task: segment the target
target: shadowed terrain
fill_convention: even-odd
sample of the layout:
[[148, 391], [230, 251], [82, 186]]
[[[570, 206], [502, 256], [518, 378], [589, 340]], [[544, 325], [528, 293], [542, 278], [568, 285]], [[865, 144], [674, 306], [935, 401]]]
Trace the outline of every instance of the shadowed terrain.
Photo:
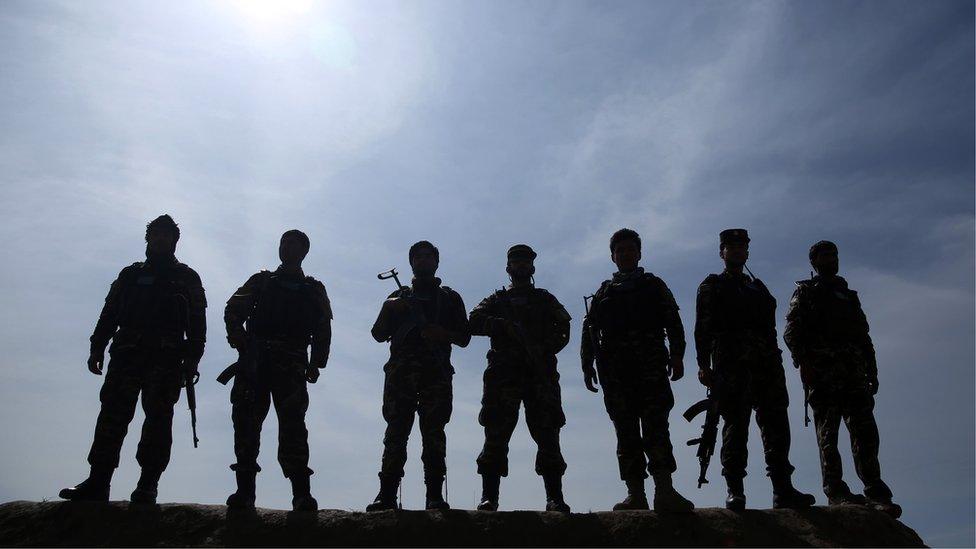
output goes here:
[[0, 505], [0, 545], [79, 546], [225, 546], [300, 546], [323, 545], [360, 546], [465, 546], [916, 546], [925, 546], [914, 530], [882, 513], [861, 507], [817, 507], [803, 511], [781, 510], [750, 510], [739, 514], [716, 508], [700, 509], [690, 515], [662, 515], [652, 512], [598, 512], [566, 515], [532, 511], [493, 512], [451, 511], [446, 512], [390, 511], [370, 514], [327, 509], [311, 515], [263, 509], [248, 515], [228, 515], [224, 505], [166, 504], [148, 508], [130, 507], [127, 502], [87, 503], [15, 501]]

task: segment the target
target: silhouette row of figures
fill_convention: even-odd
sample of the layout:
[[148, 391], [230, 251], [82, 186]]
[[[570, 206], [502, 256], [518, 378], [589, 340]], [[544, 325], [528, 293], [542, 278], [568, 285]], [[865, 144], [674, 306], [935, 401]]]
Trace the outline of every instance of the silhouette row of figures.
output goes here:
[[[561, 482], [567, 466], [560, 448], [560, 432], [565, 423], [556, 355], [569, 343], [571, 316], [555, 296], [534, 284], [536, 251], [522, 243], [508, 249], [506, 268], [510, 283], [467, 311], [460, 295], [438, 279], [439, 251], [431, 242], [421, 240], [409, 248], [410, 284], [403, 286], [395, 269], [377, 276], [395, 281], [397, 287], [384, 302], [371, 332], [376, 341], [390, 343], [390, 356], [384, 367], [382, 415], [386, 423], [379, 474], [379, 492], [366, 511], [395, 509], [414, 419], [419, 418], [427, 510], [450, 509], [443, 495], [446, 448], [445, 428], [453, 414], [452, 347], [466, 347], [473, 335], [490, 338], [478, 423], [484, 428], [484, 444], [476, 463], [483, 486], [478, 510], [498, 510], [501, 479], [507, 476], [509, 443], [523, 405], [529, 433], [537, 446], [535, 472], [542, 477], [548, 511], [569, 512]], [[196, 445], [194, 387], [206, 339], [205, 293], [198, 273], [174, 257], [181, 230], [170, 216], [162, 215], [146, 225], [146, 260], [124, 268], [112, 284], [93, 333], [88, 370], [105, 378], [100, 394], [101, 404], [89, 457], [89, 478], [59, 494], [69, 500], [108, 501], [111, 481], [140, 393], [145, 418], [136, 457], [142, 472], [130, 499], [133, 504], [155, 504], [159, 480], [170, 459], [174, 406], [183, 390], [188, 396]], [[628, 494], [613, 510], [693, 511], [694, 505], [671, 484], [677, 467], [669, 431], [669, 415], [675, 404], [670, 384], [684, 377], [685, 334], [674, 297], [664, 281], [641, 267], [641, 238], [634, 230], [621, 229], [610, 237], [610, 257], [617, 270], [587, 298], [580, 357], [584, 384], [589, 391], [601, 393], [617, 438], [617, 465]], [[278, 269], [253, 274], [227, 301], [224, 318], [228, 341], [240, 358], [216, 378], [222, 384], [230, 382], [237, 490], [226, 499], [229, 509], [253, 510], [262, 424], [273, 408], [279, 424], [278, 461], [293, 490], [293, 509], [313, 512], [319, 505], [311, 493], [307, 427], [308, 384], [315, 384], [329, 359], [332, 313], [325, 286], [301, 269], [311, 243], [305, 233], [293, 229], [281, 235]], [[747, 270], [750, 237], [745, 229], [728, 229], [719, 234], [719, 254], [726, 268], [707, 277], [698, 288], [694, 334], [699, 380], [708, 395], [684, 414], [689, 421], [704, 412], [702, 436], [695, 441], [702, 485], [719, 437], [721, 468], [728, 487], [727, 509], [744, 510], [748, 433], [753, 410], [761, 433], [774, 508], [803, 508], [815, 504], [815, 497], [793, 487], [785, 371], [776, 333], [775, 300], [764, 284]], [[810, 248], [809, 259], [817, 275], [796, 284], [784, 336], [804, 384], [804, 404], [813, 410], [825, 494], [829, 505], [868, 505], [897, 517], [902, 512], [880, 474], [879, 435], [873, 414], [879, 373], [867, 323], [857, 295], [839, 275], [838, 248], [822, 240]], [[843, 479], [837, 438], [842, 419], [850, 432], [856, 472], [864, 486], [863, 494], [854, 493]], [[654, 481], [653, 502], [649, 501], [644, 487], [648, 476]], [[104, 366], [106, 347], [112, 360]]]

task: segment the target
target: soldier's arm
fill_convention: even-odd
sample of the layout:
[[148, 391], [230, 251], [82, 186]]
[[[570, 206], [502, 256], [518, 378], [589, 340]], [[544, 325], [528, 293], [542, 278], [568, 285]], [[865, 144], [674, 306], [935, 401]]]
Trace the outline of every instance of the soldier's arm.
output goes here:
[[806, 293], [799, 285], [792, 295], [789, 308], [786, 317], [786, 326], [784, 330], [784, 339], [794, 361], [794, 366], [798, 368], [807, 361], [806, 351], [809, 347], [806, 333], [809, 328], [807, 321], [808, 306]]
[[106, 347], [109, 341], [114, 335], [118, 327], [117, 323], [120, 298], [123, 287], [123, 279], [126, 275], [126, 269], [122, 270], [117, 278], [111, 285], [94, 330], [90, 338], [90, 350], [92, 355], [103, 355]]
[[551, 304], [552, 328], [548, 337], [544, 344], [547, 351], [554, 355], [559, 353], [568, 344], [570, 337], [570, 323], [572, 318], [568, 312], [555, 296], [549, 294], [551, 299]]
[[331, 324], [333, 317], [330, 301], [325, 287], [321, 282], [315, 281], [313, 298], [315, 302], [317, 313], [317, 321], [312, 331], [310, 358], [310, 365], [322, 370], [326, 367], [330, 352], [332, 332]]
[[582, 329], [580, 353], [581, 360], [584, 370], [593, 365], [594, 361], [594, 353], [593, 344], [591, 340], [590, 333], [591, 321], [589, 317], [585, 317], [583, 322]]
[[271, 273], [261, 272], [250, 277], [228, 300], [225, 307], [224, 319], [228, 342], [236, 349], [246, 338], [244, 325], [250, 316], [266, 277]]
[[206, 313], [207, 301], [201, 279], [195, 271], [188, 269], [187, 283], [188, 301], [186, 334], [187, 340], [187, 361], [198, 363], [203, 355], [206, 339]]
[[857, 303], [857, 313], [858, 323], [860, 324], [858, 344], [863, 354], [864, 354], [869, 376], [876, 380], [878, 375], [875, 347], [869, 332], [869, 325], [859, 299], [855, 293], [855, 299]]
[[494, 294], [482, 300], [470, 313], [468, 319], [470, 331], [472, 335], [483, 336], [492, 336], [494, 325], [497, 321], [497, 317]]
[[400, 296], [400, 291], [394, 291], [384, 303], [371, 330], [372, 337], [378, 342], [385, 342], [390, 340], [394, 332], [394, 325], [393, 312], [388, 304], [390, 299]]
[[664, 305], [664, 317], [665, 331], [668, 339], [670, 355], [679, 359], [683, 359], [686, 349], [686, 342], [684, 329], [679, 312], [679, 308], [671, 291], [663, 281], [660, 280], [662, 296], [662, 301]]
[[716, 328], [715, 305], [715, 289], [710, 281], [706, 279], [698, 288], [696, 300], [696, 319], [694, 335], [696, 348], [697, 362], [700, 369], [707, 370], [711, 368], [711, 355], [713, 351], [714, 333]]
[[445, 327], [449, 332], [450, 343], [463, 348], [469, 344], [472, 334], [466, 309], [462, 298], [459, 293], [452, 291], [452, 301], [450, 319], [450, 325]]

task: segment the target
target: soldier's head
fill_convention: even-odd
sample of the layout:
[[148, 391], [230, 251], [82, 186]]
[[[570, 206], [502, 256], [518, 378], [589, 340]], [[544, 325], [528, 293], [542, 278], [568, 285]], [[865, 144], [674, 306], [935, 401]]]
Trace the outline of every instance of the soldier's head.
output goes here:
[[836, 275], [839, 271], [839, 259], [837, 246], [832, 242], [825, 240], [821, 240], [810, 247], [809, 254], [809, 259], [812, 267], [821, 277], [831, 277]]
[[310, 241], [307, 235], [303, 232], [296, 229], [285, 231], [281, 237], [279, 245], [279, 257], [283, 265], [300, 265], [306, 256], [310, 248]]
[[620, 272], [629, 272], [636, 269], [641, 258], [641, 240], [639, 235], [636, 231], [626, 228], [622, 228], [614, 233], [611, 237], [610, 242], [611, 259], [617, 267]]
[[176, 244], [180, 236], [180, 232], [178, 227], [174, 220], [167, 214], [163, 214], [148, 223], [146, 227], [145, 239], [147, 244], [147, 255], [170, 255], [175, 254]]
[[523, 244], [518, 244], [511, 247], [507, 253], [507, 262], [506, 271], [513, 282], [525, 282], [530, 281], [535, 272], [534, 261], [537, 255], [530, 246]]
[[749, 255], [749, 244], [750, 240], [746, 229], [725, 229], [720, 234], [720, 256], [727, 266], [741, 268], [747, 262]]
[[430, 241], [422, 240], [412, 245], [409, 250], [408, 255], [409, 262], [413, 271], [414, 275], [419, 277], [432, 276], [435, 274], [439, 264], [439, 251]]

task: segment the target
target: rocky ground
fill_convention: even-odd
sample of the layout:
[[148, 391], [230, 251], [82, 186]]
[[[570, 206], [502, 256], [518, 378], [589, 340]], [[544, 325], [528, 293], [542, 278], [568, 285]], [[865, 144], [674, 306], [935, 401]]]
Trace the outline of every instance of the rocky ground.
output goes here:
[[67, 546], [328, 546], [818, 546], [925, 546], [914, 530], [884, 514], [862, 507], [817, 507], [802, 511], [782, 510], [749, 510], [740, 514], [715, 508], [700, 509], [689, 515], [667, 515], [650, 512], [602, 512], [565, 515], [532, 511], [493, 512], [451, 511], [446, 512], [392, 511], [371, 514], [334, 510], [300, 514], [276, 510], [258, 509], [256, 513], [237, 515], [218, 505], [166, 504], [147, 508], [130, 505], [126, 502], [92, 503], [16, 501], [0, 505], [0, 545]]

